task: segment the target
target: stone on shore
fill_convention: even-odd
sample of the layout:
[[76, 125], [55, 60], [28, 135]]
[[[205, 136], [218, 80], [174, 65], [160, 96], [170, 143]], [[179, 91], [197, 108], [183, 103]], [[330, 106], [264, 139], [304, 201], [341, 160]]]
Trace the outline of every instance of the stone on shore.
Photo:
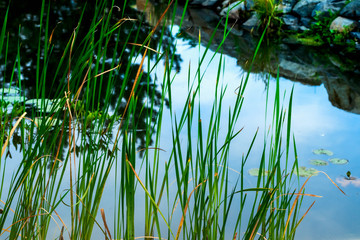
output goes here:
[[200, 5], [206, 7], [211, 7], [216, 5], [220, 3], [220, 0], [194, 0], [190, 2], [193, 5]]
[[335, 14], [338, 13], [345, 4], [345, 1], [337, 1], [339, 2], [331, 1], [325, 1], [318, 4], [317, 4], [312, 12], [311, 16], [314, 18], [315, 17], [319, 17], [317, 18], [322, 19], [327, 18], [331, 16], [331, 14]]
[[246, 11], [246, 7], [244, 2], [242, 1], [237, 1], [233, 3], [232, 3], [228, 6], [222, 9], [222, 10], [220, 13], [221, 16], [225, 16], [228, 14], [230, 19], [239, 19], [240, 17], [240, 13]]
[[350, 32], [356, 28], [358, 24], [356, 21], [342, 17], [341, 18], [340, 16], [333, 20], [333, 21], [330, 26], [330, 30], [338, 32]]
[[294, 6], [293, 10], [295, 13], [302, 17], [311, 17], [312, 12], [316, 6], [317, 4], [321, 2], [321, 0], [301, 0]]
[[284, 25], [286, 26], [286, 29], [295, 31], [299, 30], [298, 19], [298, 18], [292, 15], [283, 15], [285, 16], [281, 17], [282, 20]]
[[260, 23], [260, 18], [256, 13], [254, 14], [242, 25], [244, 29], [248, 30], [248, 31], [252, 32], [257, 29], [260, 25], [261, 21]]
[[356, 19], [360, 20], [360, 0], [354, 0], [349, 3], [341, 10], [340, 15], [344, 17]]

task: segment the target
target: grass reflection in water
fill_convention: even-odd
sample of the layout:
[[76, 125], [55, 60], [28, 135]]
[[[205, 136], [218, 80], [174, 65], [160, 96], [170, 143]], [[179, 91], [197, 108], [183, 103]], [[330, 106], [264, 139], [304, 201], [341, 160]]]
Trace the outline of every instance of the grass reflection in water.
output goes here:
[[[202, 239], [227, 239], [231, 238], [254, 239], [260, 236], [267, 239], [294, 239], [296, 230], [306, 213], [300, 210], [305, 185], [297, 186], [298, 177], [293, 174], [299, 171], [297, 164], [296, 144], [291, 132], [292, 92], [287, 106], [283, 105], [278, 80], [272, 107], [268, 98], [268, 109], [272, 109], [271, 127], [265, 132], [264, 146], [261, 154], [256, 185], [247, 188], [244, 183], [245, 168], [258, 133], [256, 132], [245, 154], [239, 157], [241, 164], [236, 182], [229, 181], [229, 153], [233, 147], [232, 140], [242, 136], [238, 121], [243, 104], [249, 73], [238, 85], [236, 98], [230, 108], [222, 105], [227, 88], [219, 84], [225, 68], [223, 60], [217, 65], [216, 83], [210, 117], [203, 123], [199, 98], [201, 94], [211, 94], [202, 89], [203, 71], [213, 63], [205, 63], [204, 58], [210, 52], [208, 48], [200, 55], [194, 81], [189, 69], [188, 90], [181, 113], [174, 113], [173, 96], [177, 92], [172, 87], [181, 60], [176, 51], [176, 44], [171, 32], [172, 25], [161, 24], [171, 22], [172, 4], [167, 7], [154, 27], [142, 21], [144, 16], [130, 8], [125, 1], [121, 11], [107, 0], [69, 7], [76, 10], [77, 22], [64, 18], [63, 23], [53, 24], [53, 14], [59, 14], [56, 3], [47, 4], [44, 0], [37, 16], [40, 25], [34, 29], [29, 26], [20, 27], [18, 36], [9, 30], [13, 22], [10, 8], [5, 12], [0, 39], [0, 63], [3, 67], [2, 83], [12, 86], [3, 90], [1, 105], [1, 134], [2, 150], [0, 171], [2, 178], [0, 197], [3, 203], [0, 219], [1, 237], [41, 239], [51, 238], [90, 239], [97, 230], [107, 239], [116, 238], [134, 239], [140, 230], [149, 238]], [[161, 131], [170, 131], [171, 141], [163, 160]], [[17, 87], [19, 96], [23, 96], [23, 101], [8, 101], [12, 87]], [[10, 169], [11, 153], [19, 148], [17, 166]], [[170, 114], [171, 128], [162, 129], [163, 114]], [[113, 182], [113, 197], [104, 196], [109, 180]], [[153, 77], [154, 69], [163, 64], [165, 75]], [[35, 46], [36, 54], [26, 54], [29, 46]], [[114, 212], [105, 212], [103, 208], [111, 204]], [[26, 38], [19, 40], [23, 31], [28, 34]], [[58, 40], [66, 35], [69, 41], [63, 42]], [[143, 198], [141, 207], [136, 203], [139, 197]], [[26, 104], [25, 99], [35, 99], [33, 103]], [[255, 53], [254, 59], [261, 44], [261, 39]], [[139, 227], [136, 223], [140, 221], [144, 224]]]

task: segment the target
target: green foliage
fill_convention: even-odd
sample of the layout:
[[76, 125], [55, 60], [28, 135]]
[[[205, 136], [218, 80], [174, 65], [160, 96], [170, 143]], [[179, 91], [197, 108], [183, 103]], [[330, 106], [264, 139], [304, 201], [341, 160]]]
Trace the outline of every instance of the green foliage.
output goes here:
[[274, 34], [278, 36], [280, 35], [281, 25], [281, 19], [279, 18], [279, 14], [280, 14], [277, 10], [277, 1], [273, 0], [255, 0], [254, 10], [255, 10], [261, 22], [260, 30], [261, 30], [265, 29], [268, 23], [270, 23], [268, 28], [267, 26], [267, 34]]
[[349, 37], [349, 31], [338, 32], [330, 30], [330, 26], [332, 22], [337, 16], [337, 15], [329, 10], [329, 17], [321, 17], [318, 15], [315, 16], [315, 22], [311, 24], [310, 29], [299, 35], [299, 39], [312, 39], [312, 42], [314, 42], [314, 45], [320, 45], [333, 46], [333, 45], [346, 47], [347, 51], [351, 52], [355, 50], [355, 41]]
[[274, 0], [255, 0], [255, 3], [254, 10], [259, 14], [260, 18], [264, 20], [264, 22], [268, 22], [266, 21], [271, 17], [273, 17], [275, 12], [276, 6], [276, 4]]
[[[26, 93], [32, 108], [21, 102], [13, 103], [12, 111], [8, 110], [9, 102], [1, 102], [1, 142], [12, 138], [14, 147], [20, 146], [15, 169], [9, 169], [7, 162], [11, 156], [7, 154], [1, 156], [0, 169], [1, 182], [0, 195], [4, 203], [0, 220], [1, 238], [42, 239], [55, 238], [92, 239], [96, 230], [106, 239], [134, 239], [139, 229], [144, 231], [145, 236], [178, 239], [217, 239], [234, 238], [254, 239], [257, 232], [268, 239], [293, 239], [299, 222], [299, 195], [295, 198], [292, 183], [297, 180], [292, 173], [297, 170], [296, 144], [291, 134], [292, 91], [286, 111], [280, 98], [279, 76], [277, 80], [274, 103], [267, 99], [268, 107], [273, 106], [271, 130], [265, 132], [264, 147], [259, 157], [260, 163], [256, 186], [245, 187], [244, 172], [258, 133], [256, 132], [244, 155], [240, 157], [236, 182], [230, 181], [230, 154], [234, 139], [242, 135], [238, 124], [251, 69], [265, 34], [261, 36], [248, 74], [239, 84], [238, 95], [229, 109], [222, 106], [227, 87], [220, 84], [225, 68], [222, 56], [217, 67], [216, 81], [210, 116], [204, 119], [200, 97], [203, 90], [204, 71], [212, 62], [206, 63], [210, 43], [200, 55], [193, 80], [189, 68], [188, 91], [181, 111], [175, 113], [172, 84], [176, 79], [180, 61], [172, 35], [172, 25], [150, 25], [142, 21], [146, 16], [132, 10], [125, 1], [123, 6], [116, 6], [114, 2], [100, 1], [77, 8], [77, 21], [64, 19], [69, 30], [66, 43], [58, 41], [63, 31], [51, 26], [52, 5], [44, 1], [37, 11], [41, 12], [38, 18], [40, 22], [34, 38], [36, 54], [27, 57], [21, 47], [33, 45], [15, 36], [5, 38], [6, 14], [0, 39], [0, 61], [6, 65], [3, 82], [18, 87], [20, 93]], [[272, 4], [258, 10], [268, 17], [265, 29], [274, 15]], [[225, 28], [224, 37], [210, 59], [221, 53], [221, 48], [230, 30]], [[34, 66], [29, 76], [21, 70], [30, 58]], [[162, 66], [165, 70], [160, 78], [152, 78], [154, 68]], [[11, 124], [26, 111], [27, 119], [21, 118], [14, 134]], [[170, 133], [170, 141], [163, 143], [161, 135], [164, 130]], [[168, 114], [170, 124], [166, 129], [162, 124], [164, 114]], [[110, 205], [111, 219], [107, 219], [102, 209]], [[60, 225], [54, 234], [52, 226], [55, 218]], [[124, 16], [123, 8], [127, 10], [136, 21]], [[12, 171], [11, 179], [4, 180], [7, 171]], [[24, 86], [30, 75], [33, 79], [30, 86]], [[159, 19], [158, 22], [171, 22], [173, 15], [168, 19]], [[294, 155], [290, 156], [291, 146], [294, 146]], [[162, 145], [168, 148], [163, 156]], [[168, 6], [167, 12], [176, 12]], [[245, 213], [244, 208], [251, 209], [250, 213]], [[210, 42], [214, 39], [215, 31], [210, 38]], [[9, 50], [15, 46], [15, 53]]]

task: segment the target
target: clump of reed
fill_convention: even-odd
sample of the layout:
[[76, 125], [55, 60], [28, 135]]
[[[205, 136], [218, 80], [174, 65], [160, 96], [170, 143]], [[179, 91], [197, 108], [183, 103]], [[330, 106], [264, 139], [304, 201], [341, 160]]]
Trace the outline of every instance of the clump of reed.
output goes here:
[[[189, 69], [188, 90], [181, 113], [174, 113], [172, 83], [176, 80], [177, 61], [176, 46], [167, 43], [173, 25], [160, 24], [177, 5], [171, 1], [153, 28], [139, 19], [127, 18], [123, 9], [129, 9], [126, 1], [119, 12], [115, 2], [96, 1], [91, 18], [82, 11], [73, 32], [60, 55], [53, 52], [56, 30], [50, 28], [49, 23], [51, 4], [43, 0], [40, 17], [35, 80], [32, 93], [34, 98], [40, 101], [40, 110], [29, 109], [21, 102], [23, 112], [1, 111], [2, 126], [1, 130], [2, 150], [0, 170], [2, 178], [0, 195], [3, 205], [0, 217], [0, 235], [13, 239], [46, 239], [50, 238], [89, 239], [98, 231], [107, 239], [119, 238], [134, 239], [141, 228], [145, 238], [204, 239], [253, 239], [257, 237], [269, 239], [293, 239], [298, 225], [301, 221], [300, 210], [304, 187], [292, 188], [297, 179], [293, 174], [297, 167], [296, 149], [291, 130], [291, 93], [286, 111], [281, 102], [279, 84], [277, 80], [274, 102], [269, 101], [273, 106], [271, 127], [265, 134], [263, 150], [260, 156], [260, 173], [267, 168], [269, 175], [259, 174], [256, 186], [248, 188], [243, 184], [246, 165], [258, 133], [255, 133], [246, 153], [242, 157], [238, 177], [235, 183], [229, 181], [229, 155], [235, 138], [241, 137], [241, 129], [238, 123], [250, 74], [241, 80], [233, 105], [228, 109], [222, 105], [227, 86], [219, 85], [225, 67], [223, 60], [219, 61], [211, 114], [204, 125], [200, 100], [204, 70], [210, 65], [204, 61], [206, 54], [221, 54], [221, 46], [230, 30], [225, 28], [224, 39], [216, 53], [210, 53], [209, 45], [201, 55], [195, 69], [195, 79], [191, 79]], [[0, 50], [2, 65], [12, 63], [12, 74], [4, 76], [3, 83], [16, 84], [20, 92], [26, 92], [22, 78], [22, 56], [21, 41], [17, 42], [17, 53], [15, 59], [7, 59], [8, 47], [12, 40], [7, 31], [7, 16], [6, 12], [0, 37]], [[168, 113], [171, 120], [171, 142], [164, 161], [162, 145], [163, 115]], [[14, 151], [9, 145], [9, 140], [16, 135], [21, 139], [18, 144], [21, 148], [16, 166], [10, 168], [9, 158], [5, 151]], [[162, 63], [164, 68], [161, 85], [151, 75]], [[57, 99], [57, 103], [47, 111], [43, 110], [48, 104], [46, 98]], [[113, 196], [103, 195], [111, 181]], [[105, 212], [104, 207], [111, 204], [114, 212]], [[57, 56], [55, 70], [48, 65]], [[139, 197], [143, 198], [142, 207], [135, 204]], [[9, 175], [8, 171], [12, 171], [10, 180], [4, 178]], [[138, 221], [144, 222], [142, 227], [136, 225]], [[290, 154], [292, 146], [295, 150], [294, 156]], [[251, 209], [249, 214], [244, 208]]]

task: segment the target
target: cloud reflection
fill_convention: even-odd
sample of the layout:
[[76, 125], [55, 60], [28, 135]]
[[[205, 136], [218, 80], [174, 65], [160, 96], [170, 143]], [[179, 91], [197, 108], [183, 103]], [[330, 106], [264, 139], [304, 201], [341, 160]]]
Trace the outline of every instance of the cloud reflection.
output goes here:
[[350, 179], [344, 178], [346, 177], [342, 177], [340, 178], [336, 178], [336, 182], [338, 183], [343, 187], [345, 187], [351, 184], [352, 185], [356, 187], [360, 187], [360, 179], [355, 177], [351, 177]]

